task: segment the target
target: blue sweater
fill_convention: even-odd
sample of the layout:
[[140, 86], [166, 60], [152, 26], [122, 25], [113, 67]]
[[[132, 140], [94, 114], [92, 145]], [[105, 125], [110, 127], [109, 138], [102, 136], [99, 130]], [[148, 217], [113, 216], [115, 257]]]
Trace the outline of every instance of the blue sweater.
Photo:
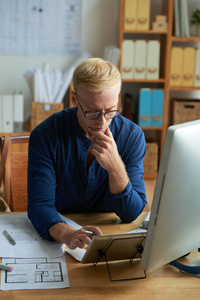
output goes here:
[[123, 222], [130, 222], [137, 218], [142, 211], [146, 204], [146, 196], [143, 175], [143, 161], [146, 151], [146, 145], [144, 135], [141, 129], [135, 124], [122, 116], [120, 116], [112, 120], [109, 126], [118, 148], [118, 151], [125, 165], [130, 180], [124, 191], [116, 195], [109, 192], [108, 174], [106, 170], [99, 165], [96, 159], [94, 159], [87, 174], [86, 167], [87, 151], [91, 144], [91, 140], [86, 137], [78, 122], [76, 114], [78, 108], [68, 108], [53, 115], [36, 127], [32, 132], [30, 136], [28, 166], [28, 215], [31, 221], [39, 233], [45, 238], [51, 240], [48, 230], [51, 226], [59, 222], [63, 222], [58, 212], [64, 213], [75, 212], [113, 212], [117, 214]]

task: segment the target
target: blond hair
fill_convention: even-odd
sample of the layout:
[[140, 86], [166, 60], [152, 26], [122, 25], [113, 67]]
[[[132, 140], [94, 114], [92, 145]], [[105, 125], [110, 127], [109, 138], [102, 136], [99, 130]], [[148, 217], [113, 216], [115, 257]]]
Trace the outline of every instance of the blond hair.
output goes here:
[[119, 91], [121, 88], [121, 75], [117, 67], [111, 63], [100, 58], [89, 58], [80, 63], [75, 69], [73, 75], [73, 85], [75, 92], [79, 88], [83, 88], [89, 91], [94, 92], [101, 92], [109, 89], [115, 85], [119, 85]]

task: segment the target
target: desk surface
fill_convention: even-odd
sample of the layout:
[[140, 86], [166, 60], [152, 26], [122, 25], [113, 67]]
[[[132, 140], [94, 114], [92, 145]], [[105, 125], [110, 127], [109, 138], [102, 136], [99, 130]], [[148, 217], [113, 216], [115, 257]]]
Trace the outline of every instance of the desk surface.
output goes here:
[[[110, 281], [106, 266], [104, 263], [97, 264], [97, 266], [90, 265], [84, 265], [76, 261], [65, 253], [70, 284], [70, 288], [63, 289], [43, 290], [38, 290], [4, 291], [0, 291], [0, 299], [5, 300], [36, 300], [40, 299], [47, 300], [55, 300], [71, 299], [75, 300], [82, 299], [93, 300], [112, 299], [141, 300], [146, 299], [150, 300], [189, 299], [195, 300], [200, 298], [200, 279], [180, 272], [171, 266], [167, 265], [153, 272], [147, 274], [147, 278], [139, 280], [118, 281], [114, 282]], [[141, 216], [134, 222], [129, 224], [123, 224], [113, 213], [101, 214], [72, 214], [68, 216], [82, 226], [89, 224], [99, 226], [104, 234], [118, 233], [126, 232], [135, 228], [139, 225], [147, 213], [143, 212]], [[199, 253], [195, 251], [181, 261], [186, 264], [199, 258]], [[119, 268], [123, 268], [122, 264]]]

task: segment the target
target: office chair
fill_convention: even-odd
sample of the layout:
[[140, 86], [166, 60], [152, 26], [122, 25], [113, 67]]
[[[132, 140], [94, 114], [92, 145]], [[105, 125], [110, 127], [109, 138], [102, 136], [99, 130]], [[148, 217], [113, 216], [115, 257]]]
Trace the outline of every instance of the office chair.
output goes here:
[[29, 136], [7, 136], [3, 137], [0, 137], [1, 162], [0, 167], [0, 185], [3, 184], [4, 192], [4, 199], [9, 206], [11, 211], [18, 212], [27, 211], [27, 177], [28, 155], [28, 150]]

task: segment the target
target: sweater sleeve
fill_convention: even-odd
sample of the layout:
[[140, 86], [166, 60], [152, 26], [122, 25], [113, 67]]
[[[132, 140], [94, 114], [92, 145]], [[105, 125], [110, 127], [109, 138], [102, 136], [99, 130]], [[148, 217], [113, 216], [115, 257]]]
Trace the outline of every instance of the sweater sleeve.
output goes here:
[[124, 162], [128, 176], [129, 176], [129, 182], [124, 191], [118, 194], [111, 194], [108, 189], [103, 200], [106, 210], [114, 212], [118, 215], [123, 222], [131, 222], [137, 218], [147, 204], [145, 187], [144, 180], [143, 160], [146, 153], [146, 145], [145, 138], [143, 133], [140, 129], [134, 139], [131, 133], [127, 143], [126, 151], [124, 151], [122, 155], [122, 159]]
[[35, 129], [32, 133], [30, 137], [29, 146], [28, 169], [28, 216], [34, 226], [43, 238], [50, 240], [52, 240], [49, 234], [48, 230], [51, 226], [55, 224], [63, 221], [59, 215], [55, 207], [55, 196], [56, 182], [55, 167], [47, 149], [48, 145], [45, 142], [43, 137], [38, 129]]

